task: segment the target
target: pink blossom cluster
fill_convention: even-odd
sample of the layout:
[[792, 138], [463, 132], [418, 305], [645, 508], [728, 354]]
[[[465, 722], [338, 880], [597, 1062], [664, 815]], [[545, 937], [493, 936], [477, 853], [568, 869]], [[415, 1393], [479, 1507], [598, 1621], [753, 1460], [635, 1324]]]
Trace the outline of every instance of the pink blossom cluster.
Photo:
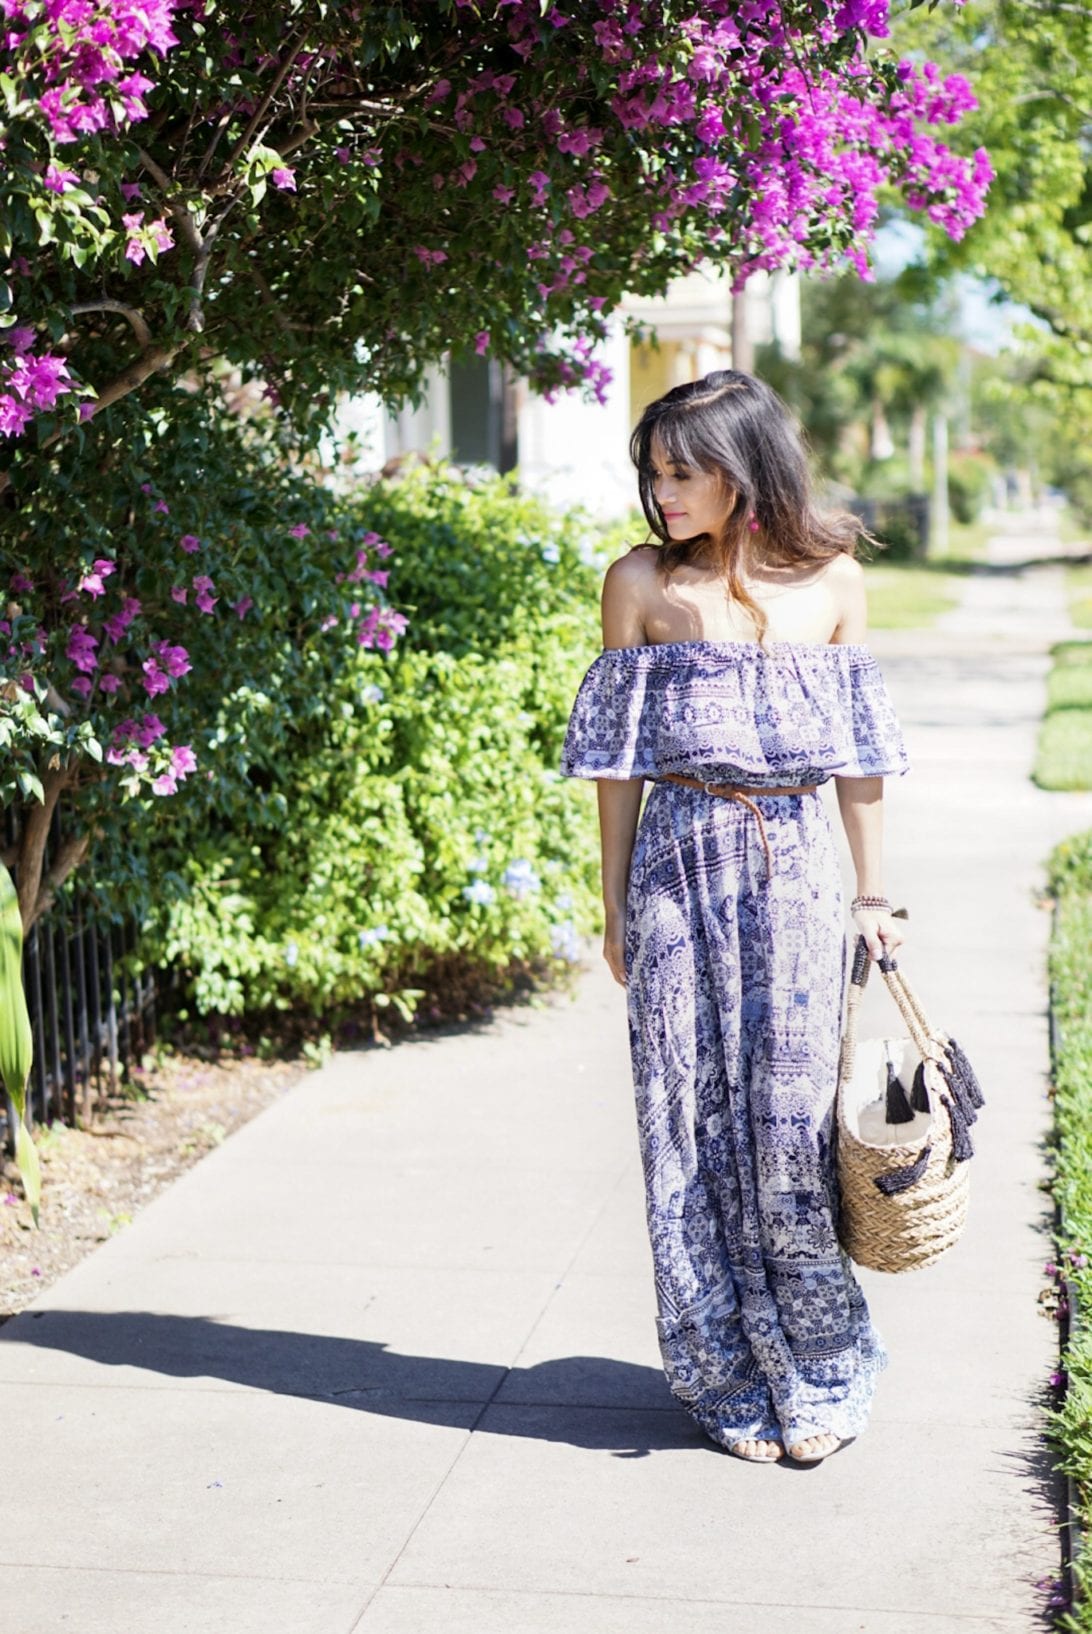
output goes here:
[[[391, 650], [397, 636], [403, 633], [409, 623], [407, 617], [389, 606], [373, 603], [364, 606], [354, 599], [347, 608], [349, 623], [355, 626], [355, 639], [360, 646]], [[364, 532], [355, 554], [354, 566], [350, 570], [335, 574], [335, 583], [344, 584], [372, 583], [385, 591], [389, 578], [389, 569], [373, 567], [371, 563], [372, 554], [382, 560], [392, 555], [392, 546], [378, 534], [370, 530]], [[330, 614], [322, 621], [321, 630], [333, 629], [340, 622], [335, 614]]]
[[[191, 745], [170, 746], [162, 741], [167, 729], [157, 715], [146, 713], [139, 722], [131, 717], [116, 724], [105, 757], [108, 764], [118, 767], [126, 767], [138, 774], [147, 774], [152, 793], [162, 796], [176, 793], [179, 785], [197, 766], [196, 756]], [[148, 752], [154, 745], [157, 749], [154, 766]]]
[[[162, 56], [178, 42], [171, 25], [179, 10], [203, 14], [204, 0], [0, 0], [0, 45], [9, 77], [31, 101], [55, 145], [62, 146], [100, 132], [115, 133], [148, 115], [144, 98], [155, 83], [132, 65], [147, 50]], [[64, 359], [50, 353], [33, 353], [34, 330], [20, 326], [6, 336], [17, 356], [0, 367], [0, 437], [19, 437], [35, 414], [51, 411], [60, 395], [74, 388]], [[140, 214], [122, 218], [127, 235], [126, 258], [139, 265], [151, 245], [160, 252], [174, 243], [164, 218], [144, 225]], [[46, 191], [62, 195], [80, 183], [80, 174], [51, 160], [45, 166], [40, 179]], [[14, 270], [25, 276], [30, 269], [18, 256]], [[82, 404], [81, 419], [94, 412], [89, 404]]]
[[[524, 66], [515, 72], [483, 71], [436, 81], [424, 99], [483, 155], [504, 161], [508, 175], [490, 185], [490, 197], [505, 210], [519, 210], [531, 241], [525, 254], [547, 335], [561, 325], [577, 337], [602, 338], [597, 299], [583, 294], [611, 223], [586, 224], [615, 197], [619, 172], [612, 156], [626, 153], [627, 133], [640, 133], [653, 160], [644, 167], [650, 226], [719, 255], [729, 248], [736, 288], [754, 271], [785, 266], [824, 271], [847, 257], [869, 278], [867, 248], [876, 227], [878, 190], [891, 184], [955, 239], [982, 213], [993, 170], [984, 150], [960, 157], [940, 140], [935, 127], [954, 124], [977, 103], [965, 78], [941, 75], [935, 65], [872, 58], [867, 40], [889, 35], [889, 0], [817, 0], [807, 9], [774, 0], [708, 0], [670, 28], [655, 0], [600, 0], [590, 34], [613, 84], [597, 97], [593, 122], [578, 92], [562, 104], [545, 90], [539, 62], [551, 48], [550, 31], [578, 26], [564, 8], [534, 0], [498, 0], [494, 13], [505, 19], [511, 49]], [[552, 387], [580, 384], [600, 395], [605, 382], [589, 351], [552, 341], [541, 346], [541, 379]], [[448, 258], [440, 240], [414, 250], [425, 269], [436, 269]], [[436, 190], [465, 186], [463, 165], [432, 176]], [[398, 172], [420, 165], [420, 156], [404, 146], [390, 156]], [[492, 346], [490, 330], [481, 329], [474, 342], [481, 355]], [[622, 184], [624, 209], [632, 208], [632, 189]], [[569, 65], [577, 83], [588, 73]]]
[[17, 325], [7, 331], [5, 338], [12, 354], [0, 362], [0, 436], [19, 436], [36, 413], [47, 412], [54, 407], [59, 396], [72, 390], [71, 379], [64, 358], [51, 353], [35, 353], [32, 349], [36, 335], [30, 326]]
[[[72, 143], [91, 133], [115, 129], [146, 116], [145, 96], [154, 83], [129, 65], [148, 49], [162, 56], [178, 41], [171, 25], [178, 10], [195, 10], [174, 0], [1, 0], [4, 28], [0, 40], [18, 81], [42, 86], [36, 103], [56, 144]], [[112, 104], [123, 110], [116, 116]]]

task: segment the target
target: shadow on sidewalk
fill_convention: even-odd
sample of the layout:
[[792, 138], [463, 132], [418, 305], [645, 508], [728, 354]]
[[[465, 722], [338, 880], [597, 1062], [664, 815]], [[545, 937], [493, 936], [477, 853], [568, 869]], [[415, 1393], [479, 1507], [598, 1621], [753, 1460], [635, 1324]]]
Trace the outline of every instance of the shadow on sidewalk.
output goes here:
[[396, 1353], [380, 1342], [287, 1331], [242, 1328], [207, 1318], [139, 1312], [46, 1311], [25, 1313], [9, 1325], [0, 1346], [11, 1342], [66, 1352], [108, 1367], [134, 1367], [176, 1378], [206, 1378], [382, 1415], [465, 1428], [475, 1408], [490, 1407], [494, 1418], [486, 1430], [639, 1457], [653, 1450], [695, 1447], [706, 1440], [671, 1396], [661, 1370], [601, 1357], [571, 1356], [524, 1368]]

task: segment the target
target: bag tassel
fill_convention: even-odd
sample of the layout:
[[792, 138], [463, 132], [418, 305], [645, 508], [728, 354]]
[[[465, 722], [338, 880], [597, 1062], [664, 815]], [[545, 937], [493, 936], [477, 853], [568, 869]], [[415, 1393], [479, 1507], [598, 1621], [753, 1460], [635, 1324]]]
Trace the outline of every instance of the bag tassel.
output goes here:
[[976, 1075], [965, 1053], [954, 1038], [949, 1037], [944, 1047], [946, 1053], [951, 1061], [953, 1070], [963, 1084], [965, 1096], [972, 1108], [981, 1108], [985, 1103], [983, 1093]]
[[970, 1097], [965, 1081], [954, 1065], [947, 1067], [941, 1062], [937, 1062], [937, 1068], [947, 1087], [967, 1129], [977, 1120], [978, 1111]]
[[887, 1124], [897, 1124], [913, 1121], [914, 1111], [907, 1097], [905, 1089], [891, 1061], [889, 1059], [886, 1063], [887, 1079], [885, 1105], [885, 1120]]
[[975, 1154], [961, 1106], [956, 1098], [941, 1094], [940, 1100], [948, 1109], [952, 1132], [952, 1151], [953, 1159], [958, 1162], [967, 1160]]
[[873, 1179], [873, 1183], [877, 1189], [886, 1195], [892, 1195], [907, 1189], [922, 1177], [927, 1166], [931, 1152], [931, 1145], [927, 1143], [914, 1163], [903, 1168], [890, 1171]]
[[913, 1075], [911, 1094], [911, 1107], [914, 1112], [929, 1112], [928, 1094], [924, 1074], [924, 1061], [920, 1059]]

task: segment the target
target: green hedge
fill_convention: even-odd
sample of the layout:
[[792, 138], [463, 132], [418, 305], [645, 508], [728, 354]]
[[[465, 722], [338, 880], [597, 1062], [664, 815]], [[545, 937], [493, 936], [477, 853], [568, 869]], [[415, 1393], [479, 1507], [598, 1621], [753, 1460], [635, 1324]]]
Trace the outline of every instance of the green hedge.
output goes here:
[[575, 957], [577, 939], [602, 924], [594, 787], [557, 772], [565, 726], [580, 676], [600, 647], [598, 591], [604, 566], [620, 545], [577, 513], [558, 515], [502, 478], [471, 483], [451, 467], [428, 465], [363, 490], [356, 502], [360, 524], [382, 534], [395, 549], [389, 593], [411, 622], [391, 655], [361, 649], [321, 699], [310, 698], [300, 713], [245, 691], [224, 701], [223, 730], [256, 743], [255, 718], [269, 714], [265, 751], [247, 769], [254, 798], [218, 813], [214, 801], [177, 803], [156, 834], [154, 868], [161, 887], [148, 929], [145, 954], [180, 969], [199, 1011], [235, 1014], [302, 1008], [321, 1016], [369, 997], [413, 1016], [430, 971], [442, 963], [453, 979], [527, 960], [561, 970]]
[[1092, 788], [1092, 641], [1062, 641], [1050, 649], [1054, 661], [1047, 681], [1047, 707], [1041, 727], [1033, 779], [1040, 787], [1062, 790], [1080, 790]]
[[[1086, 1541], [1092, 1528], [1092, 830], [1057, 845], [1049, 862], [1050, 888], [1057, 905], [1048, 958], [1057, 1046], [1053, 1069], [1056, 1160], [1054, 1191], [1063, 1222], [1055, 1260], [1046, 1268], [1054, 1280], [1054, 1310], [1061, 1319], [1071, 1318], [1066, 1293], [1074, 1292], [1079, 1318], [1072, 1327], [1054, 1381], [1056, 1404], [1048, 1412], [1051, 1438], [1060, 1453], [1059, 1467], [1072, 1478]], [[1092, 1554], [1087, 1540], [1073, 1569], [1081, 1591], [1075, 1612], [1060, 1614], [1060, 1628], [1092, 1632]]]

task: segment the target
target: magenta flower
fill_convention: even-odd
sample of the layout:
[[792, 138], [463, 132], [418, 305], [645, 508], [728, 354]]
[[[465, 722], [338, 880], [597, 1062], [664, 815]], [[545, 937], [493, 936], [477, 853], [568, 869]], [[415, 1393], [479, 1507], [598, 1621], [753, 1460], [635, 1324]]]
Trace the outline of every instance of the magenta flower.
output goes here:
[[161, 218], [149, 224], [147, 231], [152, 237], [159, 252], [173, 247], [175, 241], [165, 220]]
[[174, 747], [171, 752], [171, 759], [172, 771], [177, 778], [182, 779], [197, 768], [197, 760], [191, 746], [185, 745]]
[[288, 530], [290, 535], [298, 539], [302, 539], [309, 536], [311, 530], [305, 523], [298, 523]]
[[171, 597], [177, 604], [186, 605], [188, 594], [188, 590], [186, 586], [173, 585], [170, 592]]
[[111, 560], [99, 559], [94, 562], [92, 571], [81, 578], [78, 584], [78, 590], [97, 598], [105, 593], [105, 587], [102, 581], [115, 572], [115, 565]]
[[99, 644], [98, 638], [94, 636], [82, 625], [75, 625], [70, 631], [66, 651], [66, 655], [79, 671], [90, 672], [97, 667], [99, 661], [95, 650]]
[[177, 791], [177, 780], [173, 772], [168, 771], [161, 774], [152, 780], [151, 787], [154, 794], [160, 796], [172, 795]]
[[55, 163], [49, 163], [43, 176], [43, 183], [46, 188], [61, 195], [71, 186], [78, 184], [80, 178], [76, 172], [59, 168]]
[[121, 683], [119, 677], [112, 673], [108, 672], [101, 675], [99, 683], [100, 687], [103, 692], [109, 694], [115, 694], [120, 689]]
[[198, 575], [193, 578], [193, 586], [195, 593], [195, 603], [202, 612], [207, 614], [211, 613], [219, 598], [211, 594], [214, 587], [213, 580], [206, 575]]
[[34, 587], [33, 581], [24, 573], [18, 570], [11, 575], [9, 582], [10, 589], [16, 593], [29, 593], [33, 591]]
[[168, 676], [161, 671], [154, 657], [145, 661], [142, 666], [144, 677], [142, 684], [150, 697], [154, 697], [169, 690], [170, 683]]
[[283, 167], [276, 167], [271, 172], [271, 179], [276, 187], [281, 190], [296, 191], [295, 173], [291, 168]]
[[188, 652], [182, 647], [161, 641], [153, 644], [153, 653], [172, 678], [179, 678], [193, 668], [188, 660]]
[[128, 628], [141, 611], [141, 603], [136, 598], [126, 597], [120, 611], [104, 621], [104, 631], [115, 645], [120, 642]]
[[32, 418], [31, 410], [11, 396], [0, 393], [0, 436], [12, 437], [20, 435]]
[[70, 685], [70, 690], [79, 695], [85, 699], [89, 697], [92, 690], [92, 683], [90, 679], [85, 676], [79, 676], [74, 678]]
[[253, 598], [248, 595], [241, 598], [232, 605], [232, 610], [236, 613], [240, 620], [244, 619], [249, 611], [254, 605]]
[[490, 341], [490, 330], [484, 330], [477, 333], [475, 337], [475, 352], [480, 356], [484, 355], [489, 349]]
[[166, 728], [164, 724], [156, 714], [145, 713], [142, 718], [142, 722], [135, 732], [136, 739], [143, 748], [149, 747], [165, 734]]
[[201, 547], [200, 540], [195, 536], [191, 534], [184, 534], [179, 541], [179, 545], [182, 550], [189, 554], [196, 553]]

